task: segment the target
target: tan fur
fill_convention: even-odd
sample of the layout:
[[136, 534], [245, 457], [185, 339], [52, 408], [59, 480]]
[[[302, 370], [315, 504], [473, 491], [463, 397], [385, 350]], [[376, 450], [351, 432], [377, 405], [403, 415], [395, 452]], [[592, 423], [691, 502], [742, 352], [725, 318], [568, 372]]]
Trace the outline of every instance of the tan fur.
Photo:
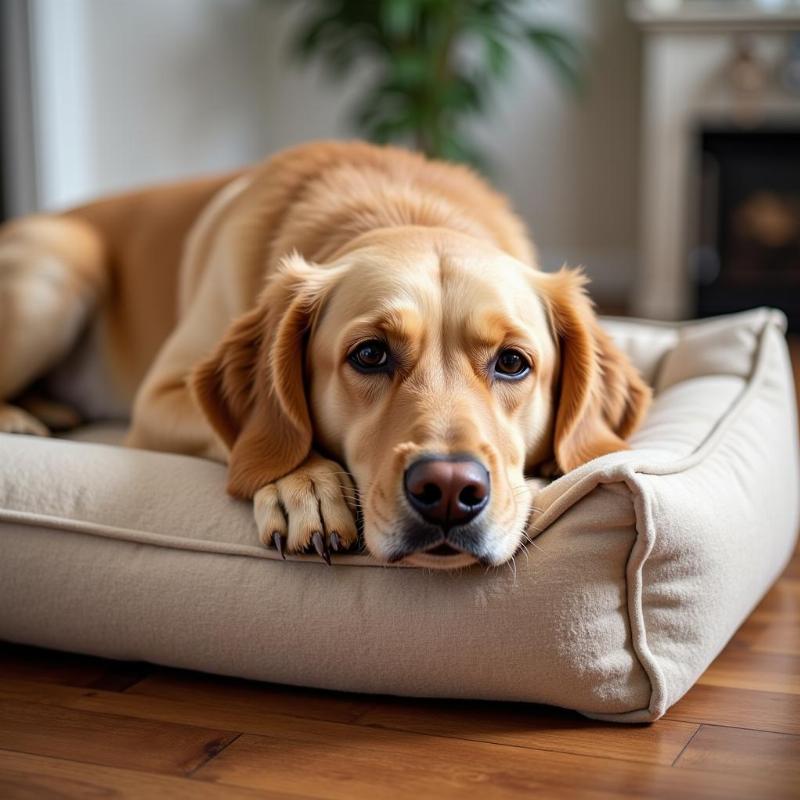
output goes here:
[[556, 275], [538, 275], [538, 284], [543, 297], [547, 300], [561, 354], [561, 371], [554, 441], [554, 452], [558, 466], [565, 473], [597, 457], [627, 448], [624, 440], [640, 425], [649, 404], [650, 392], [626, 357], [621, 354], [598, 324], [589, 299], [585, 293], [586, 280], [580, 272], [561, 269]]
[[[80, 322], [91, 327], [95, 361], [104, 365], [107, 392], [132, 401], [130, 445], [228, 460], [231, 493], [252, 499], [262, 540], [287, 535], [289, 551], [307, 548], [316, 529], [346, 545], [354, 542], [352, 474], [359, 491], [368, 548], [377, 558], [391, 558], [404, 513], [401, 479], [411, 460], [423, 453], [468, 453], [482, 460], [492, 475], [492, 503], [486, 514], [486, 561], [499, 564], [517, 549], [531, 505], [525, 475], [553, 459], [563, 471], [621, 447], [646, 411], [650, 391], [598, 326], [579, 272], [541, 273], [524, 228], [504, 199], [467, 169], [427, 160], [402, 150], [355, 143], [320, 142], [295, 148], [241, 173], [129, 194], [75, 209], [60, 217], [24, 219], [0, 230], [0, 297], [13, 306], [15, 336], [30, 335], [34, 327], [72, 347]], [[64, 331], [63, 311], [21, 317], [20, 288], [45, 263], [70, 279], [59, 283], [75, 330]], [[383, 337], [398, 356], [395, 378], [361, 375], [347, 363], [347, 351], [360, 340]], [[518, 383], [493, 381], [486, 369], [501, 348], [512, 346], [530, 356], [532, 375]], [[52, 366], [53, 352], [26, 372], [0, 353], [0, 376], [8, 372], [5, 402]], [[32, 428], [22, 413], [5, 411], [10, 426]], [[0, 336], [13, 331], [0, 315]], [[455, 567], [472, 558], [448, 560]]]

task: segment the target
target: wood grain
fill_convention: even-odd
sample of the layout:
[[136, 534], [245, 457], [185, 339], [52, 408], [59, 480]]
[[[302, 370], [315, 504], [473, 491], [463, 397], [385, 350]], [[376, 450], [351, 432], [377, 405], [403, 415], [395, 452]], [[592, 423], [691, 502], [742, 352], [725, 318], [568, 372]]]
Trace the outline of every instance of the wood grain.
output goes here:
[[87, 686], [107, 682], [113, 678], [118, 684], [121, 676], [131, 676], [136, 673], [136, 681], [142, 677], [144, 666], [130, 663], [123, 664], [93, 657], [61, 652], [54, 658], [52, 651], [0, 642], [0, 681], [17, 678], [26, 680], [80, 686]]
[[729, 726], [791, 734], [800, 734], [800, 696], [775, 692], [757, 691], [737, 688], [701, 685], [696, 685], [674, 706], [666, 714], [665, 719]]
[[160, 669], [131, 688], [128, 693], [188, 702], [227, 709], [239, 709], [246, 712], [256, 709], [275, 714], [284, 714], [298, 717], [343, 722], [353, 721], [375, 701], [367, 696], [302, 689], [228, 678], [216, 677], [200, 674]]
[[706, 686], [715, 686], [781, 693], [791, 695], [800, 695], [800, 657], [785, 654], [763, 653], [752, 651], [735, 639], [720, 655], [700, 678], [698, 684]]
[[383, 702], [361, 716], [357, 723], [381, 728], [408, 731], [450, 738], [456, 738], [528, 748], [670, 765], [698, 730], [696, 725], [669, 720], [657, 725], [623, 725], [590, 721], [576, 714], [542, 707], [492, 704], [438, 703], [397, 700]]
[[[313, 794], [330, 799], [434, 797], [444, 800], [473, 796], [484, 798], [518, 798], [527, 796], [612, 798], [635, 797], [747, 798], [763, 796], [766, 784], [757, 776], [731, 776], [711, 771], [703, 772], [460, 740], [396, 733], [390, 742], [363, 746], [361, 740], [289, 741], [271, 737], [243, 736], [194, 774], [196, 778], [242, 787]], [[782, 779], [769, 782], [770, 797], [792, 797]]]
[[75, 710], [56, 705], [5, 699], [0, 699], [0, 749], [10, 750], [92, 763], [180, 775], [193, 771], [235, 738], [236, 734], [163, 722], [155, 723], [130, 717]]
[[144, 798], [167, 798], [174, 800], [277, 800], [297, 800], [299, 796], [229, 787], [219, 787], [207, 783], [129, 770], [0, 750], [0, 796], [6, 800], [85, 800], [89, 798], [115, 798], [119, 800], [140, 800]]
[[[547, 708], [498, 704], [417, 702], [407, 699], [386, 698], [370, 702], [323, 692], [287, 690], [278, 687], [202, 678], [185, 683], [174, 676], [167, 680], [160, 676], [143, 681], [127, 694], [139, 694], [191, 703], [191, 718], [202, 720], [201, 724], [223, 727], [231, 723], [231, 712], [235, 710], [241, 729], [252, 733], [267, 732], [275, 723], [271, 714], [289, 715], [303, 718], [351, 722], [366, 726], [395, 729], [576, 753], [598, 753], [598, 742], [603, 742], [598, 754], [620, 758], [670, 764], [696, 730], [696, 725], [671, 723], [662, 727], [642, 726], [631, 727], [588, 721], [576, 714]], [[150, 712], [166, 714], [176, 721], [189, 722], [186, 707], [149, 703]], [[111, 697], [114, 709], [119, 709], [119, 702]]]
[[665, 719], [660, 725], [624, 726], [586, 720], [575, 713], [545, 708], [482, 703], [429, 703], [384, 699], [353, 721], [358, 728], [324, 720], [273, 713], [269, 704], [253, 703], [245, 707], [237, 707], [200, 697], [175, 700], [168, 697], [116, 693], [61, 686], [44, 688], [38, 683], [8, 680], [0, 689], [0, 699], [51, 704], [74, 709], [229, 731], [280, 736], [288, 740], [324, 741], [346, 737], [353, 741], [386, 743], [394, 741], [393, 731], [398, 731], [494, 743], [532, 749], [549, 750], [668, 765], [672, 763], [697, 731], [699, 725]]
[[800, 617], [800, 581], [786, 578], [779, 581], [761, 604], [740, 629], [736, 637], [737, 644], [745, 645], [751, 652], [791, 656], [800, 660], [800, 626], [797, 621]]
[[226, 734], [245, 732], [261, 733], [280, 737], [286, 740], [350, 740], [355, 744], [372, 739], [383, 742], [391, 739], [391, 733], [344, 723], [273, 713], [266, 707], [254, 704], [246, 708], [229, 707], [222, 703], [187, 702], [165, 698], [60, 686], [47, 687], [44, 691], [41, 684], [10, 680], [0, 687], [0, 708], [3, 702], [53, 707], [105, 718], [128, 719], [141, 725], [155, 727], [172, 724], [177, 730], [197, 728], [201, 739], [212, 733], [227, 740]]
[[675, 765], [681, 768], [718, 771], [726, 774], [745, 775], [762, 774], [769, 775], [772, 781], [788, 789], [794, 788], [796, 797], [800, 797], [800, 736], [733, 728], [704, 725], [678, 759]]

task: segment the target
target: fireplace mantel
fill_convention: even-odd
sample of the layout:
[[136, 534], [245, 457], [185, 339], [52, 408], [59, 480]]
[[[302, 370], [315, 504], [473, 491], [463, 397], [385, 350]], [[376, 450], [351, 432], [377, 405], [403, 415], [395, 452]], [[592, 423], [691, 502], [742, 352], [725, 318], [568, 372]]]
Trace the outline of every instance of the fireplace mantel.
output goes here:
[[769, 6], [752, 0], [693, 0], [689, 2], [657, 3], [634, 0], [628, 4], [629, 17], [646, 31], [698, 33], [748, 31], [752, 32], [779, 31], [800, 27], [800, 2], [776, 4], [768, 11]]
[[[708, 123], [735, 128], [745, 126], [800, 125], [800, 96], [783, 90], [776, 79], [792, 28], [800, 31], [800, 8], [776, 13], [755, 12], [756, 3], [740, 4], [733, 0], [721, 3], [692, 2], [668, 13], [653, 11], [653, 3], [630, 3], [630, 15], [641, 24], [644, 32], [643, 74], [640, 263], [632, 306], [635, 314], [662, 319], [681, 319], [694, 313], [687, 256], [693, 218], [695, 138], [699, 128]], [[742, 96], [732, 88], [728, 75], [736, 44], [742, 33], [747, 33], [750, 45], [771, 76], [769, 85], [748, 99], [748, 114], [743, 115]], [[703, 12], [705, 23], [698, 24]], [[727, 9], [724, 19], [720, 7]]]

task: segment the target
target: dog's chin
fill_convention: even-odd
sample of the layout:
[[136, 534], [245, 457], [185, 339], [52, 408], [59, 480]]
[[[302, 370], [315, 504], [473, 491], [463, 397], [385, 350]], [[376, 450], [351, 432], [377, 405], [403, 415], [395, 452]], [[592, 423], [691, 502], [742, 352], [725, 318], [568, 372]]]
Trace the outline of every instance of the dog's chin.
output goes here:
[[454, 551], [453, 555], [440, 555], [429, 552], [417, 552], [409, 555], [402, 559], [402, 563], [416, 567], [439, 570], [451, 570], [462, 569], [478, 563], [478, 559], [474, 556], [468, 553]]
[[364, 537], [367, 550], [377, 560], [388, 564], [401, 565], [441, 571], [458, 571], [477, 565], [488, 567], [500, 566], [511, 558], [519, 546], [521, 536], [503, 536], [489, 523], [480, 521], [451, 529], [445, 536], [439, 528], [420, 521], [409, 514], [399, 515], [397, 527], [385, 532], [370, 525], [368, 509], [365, 515]]

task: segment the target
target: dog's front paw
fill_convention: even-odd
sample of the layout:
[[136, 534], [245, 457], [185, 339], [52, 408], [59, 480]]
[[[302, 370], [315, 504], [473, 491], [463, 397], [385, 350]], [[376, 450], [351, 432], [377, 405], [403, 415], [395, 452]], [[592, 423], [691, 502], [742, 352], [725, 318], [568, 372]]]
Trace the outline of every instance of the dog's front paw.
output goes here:
[[280, 554], [305, 552], [313, 547], [326, 562], [330, 564], [330, 553], [349, 549], [357, 540], [355, 517], [355, 487], [348, 474], [337, 463], [312, 454], [300, 467], [274, 483], [262, 487], [253, 497], [255, 517], [262, 543], [277, 548]]

